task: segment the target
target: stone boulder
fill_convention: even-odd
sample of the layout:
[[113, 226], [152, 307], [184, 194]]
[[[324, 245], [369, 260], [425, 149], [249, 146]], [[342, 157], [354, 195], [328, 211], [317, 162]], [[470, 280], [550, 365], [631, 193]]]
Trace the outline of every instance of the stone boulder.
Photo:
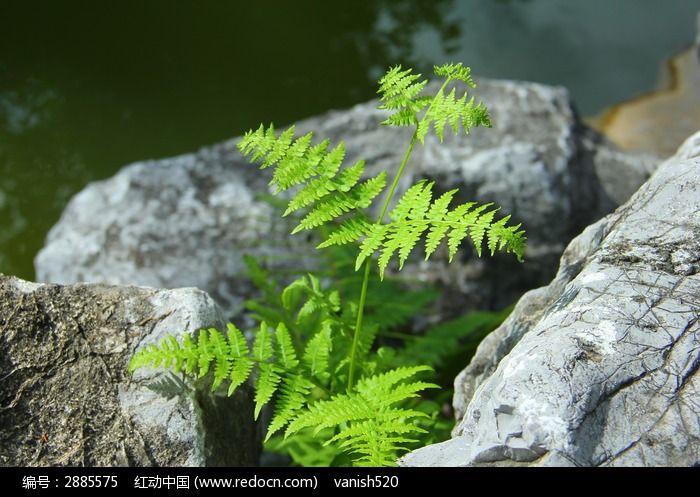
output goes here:
[[482, 342], [472, 362], [456, 379], [455, 409], [459, 419], [451, 440], [417, 450], [402, 459], [406, 466], [467, 466], [472, 465], [687, 466], [700, 465], [700, 208], [700, 132], [688, 139], [675, 156], [662, 164], [652, 178], [625, 204], [614, 213], [585, 229], [565, 250], [558, 273], [549, 286], [526, 293], [504, 324]]
[[[243, 271], [242, 257], [245, 253], [314, 265], [305, 236], [289, 237], [290, 224], [259, 195], [268, 192], [269, 170], [261, 172], [238, 154], [234, 139], [176, 158], [134, 163], [107, 180], [91, 184], [71, 200], [58, 223], [53, 227], [35, 261], [38, 281], [60, 283], [95, 282], [166, 287], [196, 286], [208, 292], [230, 315], [236, 312], [252, 291]], [[406, 268], [405, 275], [446, 285], [457, 307], [488, 308], [508, 306], [525, 291], [550, 281], [564, 246], [582, 228], [612, 210], [646, 180], [656, 163], [653, 158], [620, 153], [579, 122], [566, 89], [531, 83], [482, 80], [476, 94], [489, 106], [495, 128], [474, 130], [470, 136], [450, 137], [441, 145], [431, 137], [424, 147], [417, 147], [401, 188], [422, 177], [436, 179], [438, 191], [461, 187], [460, 200], [494, 201], [526, 228], [529, 244], [526, 265], [518, 265], [513, 258], [504, 256], [485, 262], [467, 254], [448, 268], [444, 253], [429, 264], [415, 263]], [[379, 126], [385, 116], [372, 101], [345, 111], [336, 111], [298, 123], [299, 131], [314, 130], [317, 136], [346, 141], [348, 162], [364, 157], [373, 170], [397, 166], [410, 137], [410, 130]]]
[[252, 420], [252, 400], [247, 391], [229, 398], [210, 394], [199, 385], [192, 385], [162, 371], [140, 370], [131, 379], [126, 370], [129, 358], [138, 347], [184, 330], [224, 325], [221, 310], [204, 292], [191, 288], [168, 290], [83, 284], [67, 286], [36, 284], [0, 274], [0, 466], [163, 466], [251, 465], [257, 462], [258, 444], [256, 428]]

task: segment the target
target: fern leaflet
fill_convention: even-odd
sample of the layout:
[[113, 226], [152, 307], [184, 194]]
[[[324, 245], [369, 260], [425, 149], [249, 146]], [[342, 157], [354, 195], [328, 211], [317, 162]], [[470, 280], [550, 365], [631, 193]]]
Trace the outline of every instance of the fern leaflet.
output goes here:
[[364, 379], [358, 383], [356, 391], [350, 393], [337, 395], [331, 399], [320, 401], [312, 405], [302, 414], [288, 425], [285, 436], [289, 436], [305, 428], [313, 428], [315, 434], [326, 428], [331, 428], [349, 424], [328, 442], [341, 441], [342, 445], [359, 454], [357, 462], [370, 465], [390, 465], [395, 464], [396, 453], [401, 444], [414, 440], [409, 435], [422, 430], [408, 421], [417, 417], [425, 417], [425, 413], [411, 409], [395, 407], [398, 403], [417, 396], [417, 392], [430, 388], [436, 388], [436, 385], [419, 381], [403, 383], [422, 371], [431, 369], [424, 366], [400, 368]]
[[460, 63], [437, 66], [433, 69], [436, 75], [446, 79], [434, 98], [420, 95], [427, 84], [427, 80], [417, 82], [421, 75], [412, 74], [412, 69], [402, 70], [400, 65], [390, 69], [380, 81], [381, 104], [379, 108], [396, 111], [385, 120], [383, 124], [395, 126], [417, 126], [416, 135], [419, 141], [423, 144], [431, 125], [440, 141], [444, 139], [444, 127], [449, 124], [456, 135], [459, 131], [460, 124], [467, 134], [471, 128], [479, 126], [491, 127], [491, 123], [486, 108], [482, 103], [476, 104], [473, 97], [469, 99], [466, 92], [459, 98], [454, 87], [448, 95], [444, 93], [446, 86], [453, 81], [461, 81], [471, 88], [477, 87], [470, 75], [470, 69]]
[[[277, 136], [272, 125], [266, 129], [262, 126], [255, 131], [248, 131], [238, 145], [242, 153], [262, 162], [261, 169], [276, 165], [271, 184], [275, 186], [278, 193], [297, 185], [304, 185], [288, 203], [284, 216], [306, 207], [310, 210], [294, 229], [293, 233], [318, 227], [330, 221], [338, 219], [353, 211], [359, 211], [346, 217], [351, 220], [371, 204], [372, 200], [383, 191], [386, 184], [386, 172], [381, 172], [376, 176], [360, 182], [364, 169], [364, 162], [360, 161], [349, 167], [341, 168], [345, 153], [343, 143], [327, 152], [328, 142], [324, 141], [314, 147], [310, 145], [312, 136], [310, 133], [294, 140], [294, 125]], [[348, 224], [346, 231], [350, 228], [359, 228], [361, 224]], [[359, 238], [364, 232], [357, 232], [355, 239]]]
[[311, 376], [323, 381], [330, 376], [328, 359], [332, 345], [331, 334], [331, 323], [328, 321], [324, 321], [319, 330], [309, 341], [305, 350], [303, 358], [303, 362], [308, 371]]
[[524, 253], [524, 231], [519, 229], [520, 225], [507, 226], [509, 215], [496, 222], [492, 222], [496, 209], [488, 210], [491, 204], [483, 204], [478, 206], [474, 203], [462, 204], [450, 211], [448, 207], [456, 191], [448, 191], [432, 203], [432, 188], [435, 183], [422, 181], [406, 191], [390, 214], [391, 223], [381, 225], [374, 225], [362, 243], [356, 262], [357, 270], [368, 256], [377, 251], [382, 250], [378, 261], [381, 279], [393, 255], [398, 251], [399, 267], [401, 269], [408, 256], [424, 233], [428, 230], [425, 245], [425, 258], [429, 259], [443, 239], [447, 238], [449, 257], [451, 261], [463, 239], [469, 235], [480, 257], [482, 252], [482, 244], [485, 236], [491, 256], [498, 250], [514, 253], [521, 261]]

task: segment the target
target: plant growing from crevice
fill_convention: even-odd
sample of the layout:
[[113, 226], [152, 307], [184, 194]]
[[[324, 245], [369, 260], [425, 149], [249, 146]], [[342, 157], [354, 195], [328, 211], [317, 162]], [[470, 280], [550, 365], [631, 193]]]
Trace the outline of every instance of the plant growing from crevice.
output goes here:
[[[476, 350], [476, 346], [486, 334], [497, 327], [510, 314], [510, 308], [499, 312], [485, 311], [472, 311], [432, 326], [417, 326], [416, 316], [430, 316], [437, 311], [435, 304], [439, 303], [440, 291], [424, 282], [413, 282], [393, 275], [380, 282], [373, 274], [368, 287], [364, 323], [375, 332], [373, 351], [362, 357], [360, 363], [383, 370], [419, 364], [430, 366], [435, 370], [421, 373], [422, 380], [439, 384], [440, 388], [421, 392], [421, 397], [407, 403], [428, 416], [416, 418], [417, 425], [425, 431], [414, 433], [415, 442], [407, 444], [405, 448], [416, 448], [448, 439], [454, 424], [449, 408], [454, 377]], [[334, 435], [331, 429], [316, 433], [312, 430], [304, 430], [288, 438], [278, 433], [266, 439], [264, 450], [291, 458], [293, 463], [304, 466], [337, 466], [352, 463], [347, 455], [336, 445], [326, 443]], [[305, 274], [294, 269], [272, 270], [263, 268], [266, 260], [245, 256], [249, 278], [259, 290], [259, 296], [246, 302], [246, 308], [255, 319], [273, 324], [290, 320], [296, 309], [286, 309], [281, 299], [282, 291], [278, 279], [288, 280], [291, 276]], [[321, 280], [330, 281], [342, 297], [359, 295], [363, 276], [354, 270], [355, 259], [353, 246], [333, 246], [321, 252], [317, 274]], [[314, 330], [301, 328], [301, 334], [306, 336]]]
[[[397, 354], [387, 347], [374, 347], [381, 324], [366, 315], [372, 268], [376, 264], [381, 282], [396, 255], [399, 271], [420, 240], [424, 240], [426, 260], [445, 240], [450, 262], [466, 237], [472, 241], [479, 257], [484, 244], [492, 255], [497, 251], [510, 252], [522, 261], [525, 237], [519, 225], [508, 225], [510, 215], [496, 219], [497, 207], [473, 202], [450, 206], [458, 190], [450, 190], [433, 199], [433, 182], [421, 181], [409, 188], [389, 210], [414, 147], [432, 131], [441, 142], [448, 125], [455, 134], [479, 126], [491, 126], [486, 108], [455, 88], [446, 92], [452, 83], [475, 88], [469, 69], [457, 63], [435, 67], [435, 72], [444, 82], [433, 96], [423, 94], [428, 81], [399, 66], [390, 69], [379, 82], [380, 108], [391, 111], [383, 125], [414, 127], [414, 132], [396, 172], [383, 171], [366, 179], [364, 161], [344, 166], [344, 143], [332, 147], [328, 139], [314, 144], [312, 132], [296, 138], [294, 125], [278, 134], [272, 125], [246, 133], [237, 148], [263, 169], [273, 168], [271, 184], [277, 194], [291, 189], [284, 216], [302, 214], [292, 234], [308, 230], [325, 231], [325, 238], [317, 248], [354, 244], [357, 248], [354, 267], [362, 276], [357, 300], [349, 299], [313, 274], [301, 276], [279, 293], [270, 285], [268, 298], [279, 305], [259, 305], [255, 311], [260, 322], [250, 348], [243, 333], [231, 323], [225, 331], [211, 329], [185, 336], [181, 344], [173, 336], [137, 351], [129, 367], [161, 366], [201, 377], [213, 372], [212, 390], [216, 390], [226, 383], [228, 395], [254, 377], [255, 402], [254, 417], [258, 418], [264, 406], [276, 399], [265, 439], [284, 433], [277, 443], [322, 441], [324, 445], [345, 454], [347, 463], [361, 465], [389, 465], [425, 431], [432, 414], [421, 403], [421, 394], [437, 385], [426, 379], [431, 366], [411, 361], [410, 354]], [[371, 207], [382, 194], [383, 199], [376, 210]], [[387, 188], [387, 177], [394, 176]]]

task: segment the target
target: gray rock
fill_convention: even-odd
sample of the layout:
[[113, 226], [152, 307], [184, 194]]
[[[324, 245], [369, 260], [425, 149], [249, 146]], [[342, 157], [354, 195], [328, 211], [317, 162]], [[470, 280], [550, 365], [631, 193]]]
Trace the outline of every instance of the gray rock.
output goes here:
[[190, 288], [171, 290], [93, 285], [62, 286], [37, 284], [0, 275], [0, 425], [0, 466], [156, 466], [255, 465], [258, 452], [256, 428], [252, 420], [252, 400], [247, 391], [229, 398], [208, 394], [202, 385], [192, 385], [161, 371], [138, 370], [132, 379], [126, 372], [128, 360], [138, 347], [184, 330], [223, 325], [221, 311], [206, 293]]
[[567, 247], [558, 274], [550, 286], [527, 293], [511, 317], [481, 345], [471, 365], [457, 378], [456, 408], [461, 417], [450, 441], [417, 450], [404, 458], [404, 466], [494, 464], [609, 466], [687, 466], [700, 464], [700, 238], [700, 132], [686, 140], [676, 156], [663, 163], [653, 177], [624, 205], [615, 212], [589, 227]]
[[[309, 261], [309, 246], [305, 236], [288, 237], [290, 225], [268, 204], [257, 199], [259, 194], [267, 192], [268, 171], [261, 172], [237, 154], [235, 139], [176, 158], [132, 164], [108, 180], [91, 184], [72, 199], [59, 222], [54, 226], [35, 262], [39, 282], [72, 283], [82, 281], [167, 287], [196, 286], [208, 292], [230, 315], [236, 312], [252, 291], [243, 273], [242, 254], [249, 253], [291, 258], [295, 265]], [[446, 285], [461, 311], [465, 300], [474, 308], [505, 307], [529, 289], [550, 281], [565, 244], [585, 226], [610, 211], [647, 179], [654, 160], [616, 152], [578, 121], [566, 90], [532, 83], [483, 80], [476, 93], [490, 107], [494, 129], [475, 129], [470, 136], [448, 137], [442, 145], [430, 137], [424, 147], [417, 147], [400, 189], [423, 177], [437, 180], [437, 190], [461, 188], [460, 200], [494, 201], [526, 228], [529, 245], [526, 265], [519, 265], [508, 255], [487, 262], [471, 257], [468, 251], [448, 268], [445, 254], [437, 254], [432, 264], [414, 263], [405, 269], [406, 276]], [[348, 163], [364, 157], [373, 171], [397, 166], [410, 137], [410, 130], [379, 126], [385, 116], [372, 101], [345, 111], [337, 111], [299, 123], [299, 131], [314, 130], [317, 136], [346, 141]]]
[[239, 156], [232, 140], [199, 152], [169, 159], [131, 164], [109, 180], [92, 183], [72, 199], [58, 223], [49, 233], [46, 246], [36, 257], [37, 281], [58, 283], [93, 282], [171, 288], [194, 286], [205, 290], [230, 313], [240, 307], [247, 283], [241, 276], [244, 270], [241, 255], [253, 247], [265, 254], [264, 247], [258, 247], [258, 240], [274, 238], [274, 220], [269, 204], [255, 200], [256, 192], [265, 192], [266, 181]]

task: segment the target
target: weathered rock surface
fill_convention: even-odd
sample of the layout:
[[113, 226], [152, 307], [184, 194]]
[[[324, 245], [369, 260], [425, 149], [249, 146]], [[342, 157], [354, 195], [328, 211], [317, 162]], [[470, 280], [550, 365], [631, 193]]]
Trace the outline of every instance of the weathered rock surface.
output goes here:
[[126, 373], [127, 361], [137, 347], [183, 330], [223, 325], [221, 311], [205, 293], [193, 288], [172, 290], [94, 285], [42, 285], [0, 275], [0, 465], [5, 466], [157, 466], [255, 465], [258, 452], [251, 400], [245, 392], [231, 398], [218, 398], [174, 379], [164, 372], [140, 370], [132, 379]]
[[[257, 195], [267, 192], [268, 171], [261, 172], [238, 155], [234, 139], [185, 156], [130, 165], [111, 179], [90, 185], [73, 198], [36, 259], [37, 279], [44, 282], [69, 283], [82, 281], [167, 287], [195, 286], [207, 291], [229, 314], [236, 311], [251, 291], [243, 273], [242, 254], [287, 256], [299, 261], [308, 260], [309, 244], [302, 235], [289, 239], [289, 224]], [[461, 308], [467, 296], [472, 307], [484, 309], [508, 305], [526, 290], [550, 281], [564, 246], [583, 227], [607, 213], [645, 181], [656, 164], [654, 159], [616, 152], [578, 121], [566, 90], [537, 84], [484, 80], [476, 93], [490, 107], [494, 129], [475, 129], [470, 136], [450, 137], [441, 145], [431, 138], [424, 147], [417, 147], [402, 189], [423, 176], [437, 180], [437, 191], [460, 187], [460, 200], [494, 201], [526, 228], [529, 245], [527, 265], [518, 265], [511, 256], [487, 262], [466, 255], [448, 269], [446, 261], [412, 265], [406, 273], [447, 285]], [[344, 111], [334, 112], [299, 123], [299, 131], [314, 130], [317, 136], [346, 141], [348, 163], [364, 157], [373, 170], [396, 167], [408, 142], [410, 130], [379, 126], [386, 114], [377, 110], [375, 101]]]
[[[266, 192], [266, 180], [253, 167], [245, 165], [232, 140], [190, 155], [156, 161], [146, 161], [129, 166], [109, 180], [91, 184], [72, 199], [59, 222], [49, 233], [46, 247], [36, 256], [37, 281], [59, 283], [93, 282], [171, 288], [194, 286], [204, 290], [230, 310], [239, 307], [245, 294], [244, 265], [240, 256], [252, 247], [264, 255], [266, 246], [258, 241], [274, 239], [274, 218], [269, 205], [255, 199], [256, 192]], [[287, 237], [285, 232], [273, 245]]]
[[698, 465], [700, 457], [700, 245], [700, 132], [688, 139], [674, 157], [663, 163], [651, 179], [622, 208], [589, 227], [569, 245], [563, 256], [559, 272], [550, 285], [525, 294], [508, 320], [481, 344], [473, 362], [457, 377], [455, 401], [458, 423], [451, 440], [415, 451], [404, 458], [404, 465], [425, 466], [497, 464], [616, 466]]

